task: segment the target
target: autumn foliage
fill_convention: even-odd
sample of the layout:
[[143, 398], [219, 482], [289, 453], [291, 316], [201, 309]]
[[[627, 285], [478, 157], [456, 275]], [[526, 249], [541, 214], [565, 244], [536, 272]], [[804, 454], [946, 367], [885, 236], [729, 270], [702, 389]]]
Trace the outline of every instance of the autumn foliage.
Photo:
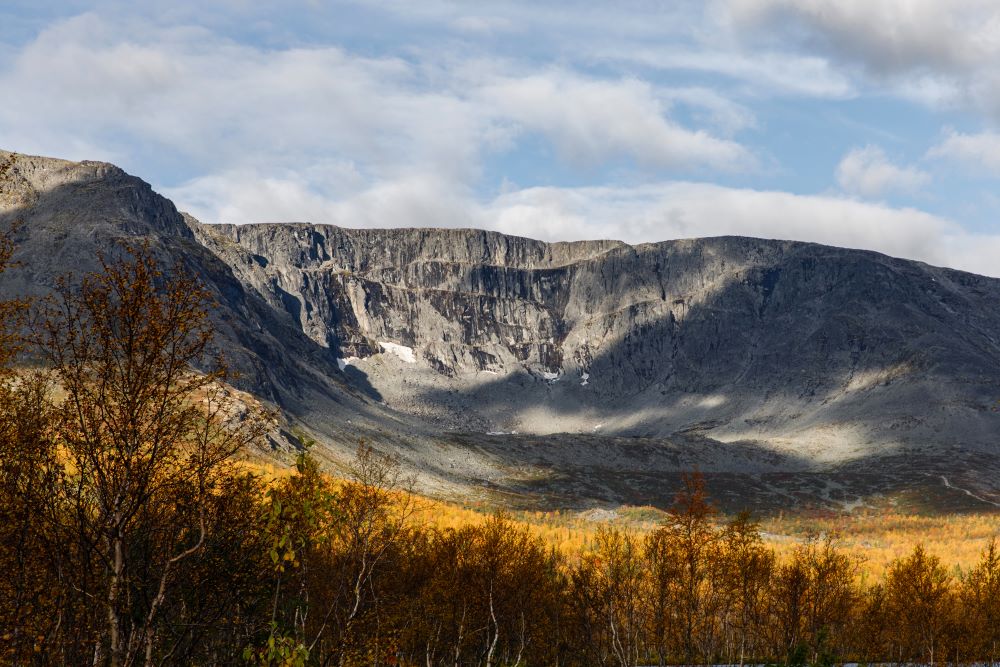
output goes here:
[[[860, 559], [840, 548], [832, 535], [816, 535], [779, 554], [765, 542], [759, 525], [747, 514], [726, 518], [716, 513], [700, 476], [692, 473], [657, 527], [643, 532], [608, 523], [572, 553], [550, 546], [527, 525], [501, 513], [451, 526], [429, 520], [394, 458], [361, 444], [347, 480], [328, 477], [305, 448], [291, 473], [271, 480], [234, 464], [235, 455], [264, 436], [270, 416], [233, 398], [223, 361], [210, 358], [209, 297], [177, 267], [164, 276], [148, 248], [138, 248], [78, 283], [63, 282], [31, 337], [21, 337], [23, 303], [0, 306], [0, 664], [115, 665], [502, 665], [831, 664], [841, 662], [995, 662], [1000, 656], [1000, 549], [991, 542], [974, 568], [959, 573], [920, 547], [893, 561], [882, 578], [865, 577]], [[44, 370], [12, 370], [18, 345], [45, 359]], [[1, 247], [0, 265], [9, 258], [9, 246]]]

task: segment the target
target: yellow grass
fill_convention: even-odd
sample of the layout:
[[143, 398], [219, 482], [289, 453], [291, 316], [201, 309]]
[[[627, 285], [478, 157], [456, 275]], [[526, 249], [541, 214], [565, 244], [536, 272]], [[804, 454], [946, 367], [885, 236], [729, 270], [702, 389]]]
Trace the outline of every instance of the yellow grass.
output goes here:
[[[782, 557], [814, 535], [834, 534], [841, 548], [862, 559], [862, 576], [871, 581], [881, 578], [891, 561], [907, 554], [920, 543], [958, 576], [975, 565], [984, 547], [992, 537], [1000, 536], [1000, 513], [967, 514], [946, 514], [935, 516], [899, 514], [888, 510], [841, 516], [799, 514], [761, 519], [760, 523], [765, 541]], [[531, 532], [573, 561], [591, 542], [600, 526], [614, 525], [644, 534], [655, 528], [665, 517], [665, 512], [651, 507], [622, 507], [612, 511], [509, 511], [510, 518], [526, 526]], [[482, 522], [496, 510], [495, 505], [482, 502], [463, 504], [420, 497], [415, 499], [415, 521], [444, 530]], [[294, 468], [263, 461], [245, 461], [241, 465], [269, 480], [277, 480], [289, 474]]]
[[[840, 547], [862, 560], [862, 575], [868, 579], [879, 580], [892, 560], [908, 554], [918, 544], [923, 544], [928, 552], [939, 557], [956, 575], [969, 570], [979, 559], [982, 550], [991, 538], [1000, 535], [1000, 514], [953, 514], [937, 516], [920, 516], [889, 513], [873, 513], [839, 517], [812, 517], [800, 515], [762, 520], [761, 525], [765, 540], [780, 555], [786, 555], [813, 535], [834, 534]], [[581, 513], [574, 511], [534, 512], [512, 512], [511, 517], [527, 526], [531, 532], [572, 559], [591, 542], [599, 526], [611, 524], [644, 533], [653, 529], [663, 518], [663, 512], [652, 508], [625, 507], [612, 512]], [[493, 510], [485, 506], [464, 506], [422, 499], [425, 521], [443, 529], [481, 521]]]
[[954, 569], [955, 575], [967, 571], [978, 562], [982, 550], [990, 539], [1000, 534], [1000, 513], [976, 514], [945, 514], [937, 516], [904, 515], [888, 512], [833, 518], [810, 519], [806, 517], [774, 519], [763, 523], [763, 528], [768, 532], [785, 536], [785, 549], [791, 538], [803, 538], [811, 531], [837, 534], [843, 549], [865, 558], [864, 570], [871, 576], [880, 577], [891, 561], [907, 554], [918, 544], [922, 544], [930, 554], [938, 556], [945, 565]]

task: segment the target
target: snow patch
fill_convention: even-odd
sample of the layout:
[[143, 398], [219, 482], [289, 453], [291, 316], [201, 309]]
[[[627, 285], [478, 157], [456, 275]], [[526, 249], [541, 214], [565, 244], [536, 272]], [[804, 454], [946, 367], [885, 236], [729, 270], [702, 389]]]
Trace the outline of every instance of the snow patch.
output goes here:
[[344, 371], [348, 366], [352, 366], [358, 361], [360, 361], [360, 358], [354, 356], [346, 358], [340, 358], [336, 359], [338, 367], [340, 371]]
[[415, 363], [416, 359], [413, 348], [395, 343], [379, 341], [378, 343], [383, 352], [391, 354], [403, 361], [407, 363]]
[[546, 381], [553, 382], [558, 380], [561, 374], [558, 372], [543, 371], [542, 376]]
[[581, 381], [580, 385], [582, 386], [586, 386], [589, 384], [589, 380], [590, 374], [587, 372], [583, 372], [581, 376]]

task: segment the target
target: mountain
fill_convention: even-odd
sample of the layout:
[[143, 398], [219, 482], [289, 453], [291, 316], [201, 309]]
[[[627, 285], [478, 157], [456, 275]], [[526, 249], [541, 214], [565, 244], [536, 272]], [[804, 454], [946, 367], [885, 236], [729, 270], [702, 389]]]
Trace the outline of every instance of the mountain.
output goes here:
[[860, 251], [797, 242], [728, 237], [633, 245], [612, 241], [549, 243], [472, 229], [354, 229], [308, 224], [203, 224], [183, 214], [141, 180], [105, 163], [78, 163], [0, 152], [0, 224], [23, 221], [16, 234], [18, 267], [0, 279], [0, 295], [44, 294], [61, 272], [94, 269], [98, 251], [114, 256], [121, 241], [148, 241], [166, 266], [179, 265], [201, 277], [219, 302], [213, 314], [218, 344], [242, 375], [238, 386], [281, 408], [287, 422], [273, 444], [294, 443], [298, 428], [316, 438], [332, 464], [344, 460], [360, 438], [398, 454], [426, 490], [439, 494], [490, 498], [517, 505], [574, 506], [621, 502], [661, 504], [669, 500], [680, 473], [698, 467], [725, 509], [850, 508], [899, 502], [923, 509], [984, 509], [1000, 504], [1000, 412], [1000, 280]]

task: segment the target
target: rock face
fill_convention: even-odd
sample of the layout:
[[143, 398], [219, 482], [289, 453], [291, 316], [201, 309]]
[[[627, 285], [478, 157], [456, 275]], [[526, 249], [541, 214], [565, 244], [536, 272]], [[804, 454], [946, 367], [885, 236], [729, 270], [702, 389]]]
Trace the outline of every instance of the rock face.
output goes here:
[[2, 278], [2, 293], [43, 293], [58, 272], [92, 267], [95, 250], [114, 248], [116, 239], [147, 239], [169, 260], [201, 275], [217, 294], [219, 343], [244, 374], [244, 387], [282, 407], [291, 422], [317, 436], [337, 459], [360, 434], [397, 451], [433, 490], [461, 492], [471, 485], [512, 498], [543, 495], [554, 503], [601, 501], [659, 502], [668, 495], [677, 472], [695, 465], [711, 474], [725, 504], [776, 507], [791, 503], [839, 507], [915, 489], [931, 494], [931, 504], [984, 507], [1000, 501], [996, 479], [1000, 389], [1000, 281], [866, 252], [793, 242], [730, 237], [629, 245], [614, 240], [549, 244], [480, 230], [409, 229], [365, 230], [306, 224], [204, 225], [182, 214], [142, 182], [107, 164], [65, 162], [0, 153], [0, 221], [24, 219], [18, 238], [23, 267]]
[[[977, 442], [992, 448], [997, 419], [991, 410], [1000, 395], [1000, 281], [864, 252], [800, 243], [729, 237], [631, 246], [617, 242], [545, 243], [475, 230], [351, 230], [325, 225], [198, 226], [198, 236], [276, 309], [285, 311], [314, 342], [366, 371], [383, 342], [413, 348], [416, 363], [399, 367], [373, 384], [402, 409], [438, 407], [456, 429], [478, 420], [498, 430], [545, 432], [593, 430], [624, 435], [661, 436], [694, 429], [724, 439], [775, 439], [809, 431], [814, 442], [832, 421], [855, 429], [851, 442], [838, 433], [811, 456], [833, 458], [861, 449], [876, 451], [901, 442], [889, 432], [904, 434], [910, 443]], [[926, 414], [932, 404], [941, 414]]]

